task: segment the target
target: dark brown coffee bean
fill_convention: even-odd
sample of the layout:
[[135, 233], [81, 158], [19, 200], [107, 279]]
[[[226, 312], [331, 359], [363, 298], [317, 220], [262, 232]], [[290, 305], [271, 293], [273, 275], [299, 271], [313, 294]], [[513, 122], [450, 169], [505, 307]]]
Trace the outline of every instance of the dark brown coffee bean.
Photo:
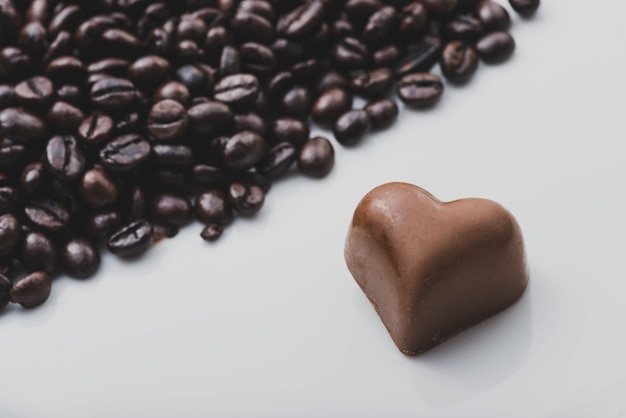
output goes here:
[[431, 73], [411, 73], [402, 77], [398, 82], [396, 86], [396, 91], [400, 99], [405, 103], [414, 107], [428, 107], [433, 105], [438, 102], [444, 90], [444, 85], [441, 78]]
[[109, 116], [100, 112], [96, 112], [84, 119], [78, 127], [78, 136], [88, 145], [98, 144], [109, 139], [113, 133], [114, 125], [113, 119]]
[[161, 193], [156, 195], [151, 199], [149, 207], [152, 218], [155, 222], [168, 225], [182, 226], [190, 221], [192, 213], [191, 203], [184, 197], [170, 193]]
[[359, 26], [363, 26], [367, 21], [372, 14], [381, 9], [384, 5], [378, 0], [348, 0], [345, 4], [344, 10], [349, 17], [351, 21], [356, 23]]
[[54, 60], [61, 57], [70, 55], [72, 53], [73, 45], [73, 39], [72, 34], [66, 31], [61, 31], [49, 44], [49, 46], [43, 56], [42, 61], [44, 63], [50, 63]]
[[515, 42], [512, 36], [507, 32], [502, 32], [498, 31], [489, 33], [480, 38], [476, 44], [476, 49], [479, 56], [484, 62], [491, 64], [499, 63], [507, 60], [513, 53], [515, 49]]
[[221, 26], [212, 27], [207, 33], [204, 44], [204, 49], [206, 54], [209, 59], [214, 60], [218, 58], [221, 53], [222, 49], [231, 42], [231, 34], [225, 27]]
[[527, 17], [531, 16], [536, 12], [540, 5], [540, 0], [509, 0], [511, 7], [519, 14], [524, 17]]
[[186, 131], [188, 123], [187, 113], [184, 107], [177, 101], [167, 99], [156, 103], [151, 109], [146, 122], [147, 129], [152, 138], [158, 141], [169, 141], [181, 137]]
[[219, 72], [222, 78], [231, 75], [236, 74], [241, 72], [241, 57], [238, 49], [233, 46], [227, 45], [222, 50], [220, 58], [219, 67]]
[[128, 74], [130, 63], [128, 60], [120, 58], [114, 57], [109, 57], [92, 63], [87, 66], [87, 71], [89, 74], [100, 73], [105, 73], [115, 77], [126, 77]]
[[298, 62], [291, 66], [289, 71], [292, 73], [295, 83], [306, 85], [310, 84], [312, 80], [318, 77], [322, 67], [317, 59], [313, 58]]
[[169, 57], [173, 53], [174, 47], [174, 42], [173, 35], [160, 28], [156, 28], [151, 30], [145, 42], [145, 52], [153, 55], [157, 55], [165, 57]]
[[494, 1], [490, 0], [482, 0], [475, 5], [474, 16], [481, 22], [482, 26], [486, 32], [499, 31], [506, 31], [510, 28], [511, 24], [510, 16], [506, 9]]
[[261, 174], [271, 178], [276, 178], [285, 174], [293, 164], [296, 159], [297, 153], [296, 147], [291, 142], [282, 142], [275, 145], [268, 151], [266, 156], [262, 159], [256, 167], [257, 171]]
[[82, 238], [72, 238], [61, 246], [60, 251], [60, 260], [64, 273], [71, 277], [83, 279], [93, 276], [99, 268], [100, 264], [100, 254], [98, 249], [93, 243], [86, 239]]
[[110, 252], [121, 257], [134, 257], [146, 251], [151, 245], [154, 239], [154, 233], [153, 226], [148, 222], [144, 220], [137, 220], [123, 226], [115, 231], [107, 240], [107, 247]]
[[231, 207], [241, 215], [246, 216], [251, 216], [258, 212], [263, 206], [265, 198], [265, 194], [262, 188], [257, 185], [238, 182], [234, 182], [229, 185], [228, 197]]
[[4, 275], [7, 273], [0, 273], [0, 310], [6, 307], [10, 300], [10, 291], [12, 287], [12, 282]]
[[300, 171], [307, 176], [319, 178], [326, 176], [332, 169], [334, 165], [334, 150], [332, 145], [329, 140], [323, 137], [317, 136], [306, 141], [300, 149], [297, 160], [297, 165]]
[[274, 71], [276, 64], [274, 54], [271, 49], [264, 45], [253, 42], [249, 42], [241, 45], [239, 50], [241, 62], [241, 66], [243, 71], [251, 73], [261, 77], [269, 76]]
[[333, 60], [335, 64], [339, 69], [348, 71], [361, 69], [366, 65], [369, 59], [369, 55], [367, 47], [360, 41], [357, 38], [347, 37], [337, 43], [332, 49], [331, 54]]
[[277, 30], [279, 34], [288, 38], [302, 38], [313, 33], [320, 25], [324, 17], [324, 2], [317, 0], [310, 0], [295, 8], [289, 13], [282, 16], [277, 23]]
[[18, 39], [18, 45], [20, 49], [30, 56], [38, 59], [42, 57], [48, 47], [47, 32], [43, 25], [39, 22], [31, 22], [22, 27]]
[[437, 38], [427, 38], [427, 39], [419, 43], [412, 45], [407, 49], [406, 54], [398, 63], [395, 69], [395, 73], [397, 77], [401, 77], [407, 74], [417, 72], [429, 72], [437, 62], [440, 56], [442, 48], [441, 40]]
[[5, 170], [12, 170], [20, 167], [27, 163], [30, 158], [32, 158], [29, 149], [23, 144], [7, 138], [0, 139], [0, 166]]
[[20, 259], [22, 267], [28, 272], [45, 271], [52, 275], [56, 273], [58, 262], [58, 253], [55, 245], [49, 237], [43, 233], [35, 231], [30, 231], [25, 233], [20, 254]]
[[87, 72], [84, 65], [78, 58], [71, 56], [60, 56], [60, 57], [53, 59], [46, 68], [45, 75], [57, 85], [67, 83], [82, 83], [86, 76]]
[[469, 15], [458, 15], [444, 25], [444, 35], [447, 39], [454, 40], [459, 40], [467, 42], [474, 42], [483, 32], [483, 27], [481, 21], [474, 17]]
[[196, 218], [201, 222], [206, 225], [216, 224], [221, 225], [227, 225], [232, 221], [233, 217], [232, 209], [226, 196], [222, 191], [216, 189], [212, 189], [201, 193], [196, 198], [194, 209]]
[[87, 219], [85, 227], [86, 229], [86, 233], [91, 237], [97, 239], [101, 239], [108, 236], [120, 225], [121, 221], [119, 213], [115, 211], [106, 211], [93, 214]]
[[131, 64], [128, 70], [128, 77], [136, 84], [142, 86], [159, 84], [167, 77], [170, 71], [170, 63], [162, 57], [155, 55], [148, 55], [138, 59]]
[[373, 129], [385, 129], [395, 122], [399, 112], [398, 106], [396, 104], [393, 100], [384, 98], [368, 103], [364, 108], [370, 120]]
[[20, 304], [25, 308], [33, 308], [40, 305], [46, 301], [51, 293], [52, 279], [48, 273], [42, 271], [38, 271], [30, 274], [22, 279], [12, 286], [9, 297], [11, 302]]
[[99, 42], [103, 49], [108, 53], [116, 57], [126, 57], [130, 58], [135, 57], [139, 54], [141, 47], [141, 41], [131, 33], [125, 30], [116, 28], [112, 28], [104, 31], [100, 36]]
[[386, 95], [393, 84], [393, 72], [388, 68], [380, 68], [356, 75], [350, 82], [350, 87], [352, 92], [363, 97], [374, 99]]
[[205, 22], [201, 19], [188, 16], [184, 16], [180, 21], [176, 29], [176, 37], [179, 41], [186, 40], [190, 40], [199, 43], [203, 42], [207, 32], [209, 28]]
[[302, 86], [295, 86], [286, 92], [280, 103], [280, 110], [283, 115], [304, 119], [308, 118], [312, 104], [312, 98], [310, 90], [306, 87]]
[[71, 180], [78, 178], [82, 173], [85, 167], [86, 162], [86, 158], [75, 136], [71, 135], [58, 135], [51, 138], [48, 142], [46, 149], [46, 161], [47, 166], [52, 173], [60, 179]]
[[424, 5], [416, 0], [402, 7], [398, 29], [399, 37], [406, 39], [416, 38], [418, 36], [422, 35], [426, 30], [428, 22], [428, 14]]
[[7, 46], [0, 51], [0, 77], [5, 81], [14, 81], [22, 79], [25, 75], [27, 76], [31, 74], [32, 70], [32, 62], [29, 56], [19, 49], [14, 47]]
[[104, 167], [114, 171], [128, 171], [140, 165], [147, 160], [150, 154], [150, 144], [140, 136], [135, 134], [127, 134], [118, 137], [105, 145], [99, 153], [100, 160]]
[[49, 6], [49, 0], [33, 0], [30, 4], [25, 14], [26, 21], [33, 22], [31, 21], [36, 21], [42, 24], [47, 23], [49, 14], [48, 12]]
[[227, 181], [227, 177], [223, 170], [215, 166], [204, 164], [197, 164], [193, 166], [192, 171], [191, 177], [196, 184], [203, 186], [207, 188], [217, 188], [223, 186]]
[[63, 84], [58, 88], [57, 93], [57, 100], [68, 103], [78, 108], [84, 108], [86, 103], [83, 93], [79, 87], [75, 85], [71, 84]]
[[436, 18], [443, 18], [451, 15], [457, 5], [457, 0], [420, 0], [426, 8], [429, 15]]
[[159, 164], [185, 167], [193, 165], [194, 156], [193, 151], [189, 146], [185, 145], [159, 144], [154, 144], [152, 147], [152, 157], [153, 161]]
[[308, 139], [310, 132], [309, 125], [305, 122], [298, 119], [286, 117], [283, 117], [273, 120], [268, 129], [269, 140], [274, 143], [287, 142], [292, 143], [294, 146], [299, 147]]
[[361, 109], [354, 109], [346, 112], [337, 119], [333, 126], [333, 133], [338, 142], [344, 145], [354, 145], [363, 137], [370, 127], [369, 117], [365, 111]]
[[114, 181], [105, 171], [100, 168], [92, 168], [84, 173], [78, 186], [78, 191], [80, 196], [90, 207], [98, 209], [105, 207], [116, 202], [118, 197], [118, 189]]
[[232, 128], [232, 132], [235, 133], [243, 131], [251, 131], [256, 132], [262, 136], [265, 136], [267, 128], [265, 122], [262, 117], [255, 113], [251, 112], [247, 112], [245, 113], [239, 113], [234, 115]]
[[152, 101], [156, 102], [167, 99], [175, 100], [184, 106], [190, 101], [190, 94], [186, 86], [181, 83], [177, 81], [168, 81], [156, 89], [153, 96]]
[[48, 125], [60, 133], [70, 133], [75, 132], [78, 127], [82, 122], [84, 118], [83, 112], [78, 108], [68, 103], [60, 101], [57, 101], [48, 111], [46, 115], [46, 121]]
[[231, 125], [233, 121], [233, 114], [229, 106], [221, 102], [211, 100], [194, 105], [187, 110], [187, 114], [189, 121], [191, 130], [195, 133], [200, 135], [204, 135], [209, 133], [213, 133], [223, 128]]
[[332, 123], [343, 114], [352, 108], [352, 97], [345, 90], [338, 88], [333, 88], [321, 94], [315, 102], [311, 111], [311, 116], [314, 121], [321, 124], [328, 124]]
[[256, 76], [249, 74], [238, 74], [225, 77], [216, 84], [214, 88], [214, 97], [215, 99], [232, 106], [243, 106], [252, 104], [258, 97], [260, 90], [260, 86]]
[[299, 42], [290, 39], [282, 38], [277, 38], [270, 46], [275, 56], [279, 67], [285, 67], [293, 64], [305, 58], [307, 54], [306, 53], [303, 45]]
[[129, 80], [117, 78], [104, 78], [93, 85], [90, 93], [91, 101], [96, 105], [103, 108], [119, 111], [127, 107], [135, 101], [136, 97], [136, 89], [133, 83]]
[[370, 16], [363, 32], [363, 38], [368, 44], [375, 45], [379, 45], [384, 44], [390, 41], [396, 30], [398, 23], [398, 16], [395, 9], [390, 6], [385, 6], [376, 11]]
[[218, 224], [213, 223], [205, 226], [202, 230], [200, 235], [202, 239], [208, 242], [213, 242], [220, 238], [225, 228], [224, 225]]
[[247, 169], [252, 167], [260, 161], [266, 150], [266, 143], [262, 136], [255, 132], [251, 131], [244, 131], [236, 134], [229, 138], [223, 146], [222, 155], [222, 161], [226, 167], [234, 169]]
[[69, 226], [70, 220], [70, 213], [66, 206], [55, 200], [44, 198], [31, 201], [25, 205], [24, 210], [26, 217], [33, 225], [45, 232], [58, 232], [64, 230]]
[[239, 42], [253, 41], [266, 44], [272, 41], [274, 34], [274, 29], [272, 23], [265, 18], [257, 14], [251, 13], [244, 11], [238, 11], [232, 19], [230, 23], [230, 28], [234, 36]]
[[46, 192], [45, 188], [48, 186], [48, 174], [42, 162], [35, 162], [29, 164], [23, 169], [19, 180], [20, 191], [32, 196], [39, 195], [44, 195]]
[[13, 31], [15, 31], [19, 28], [22, 23], [22, 17], [20, 12], [12, 0], [0, 0], [0, 25], [4, 27], [9, 28]]
[[330, 70], [321, 75], [318, 80], [315, 86], [315, 91], [318, 95], [323, 93], [333, 88], [337, 88], [346, 89], [348, 86], [348, 82], [346, 78], [340, 73], [338, 71]]
[[37, 76], [27, 79], [16, 85], [14, 89], [15, 97], [20, 104], [25, 107], [37, 110], [38, 108], [40, 110], [50, 105], [54, 98], [55, 94], [54, 86], [48, 78], [40, 76]]
[[473, 76], [478, 66], [478, 56], [475, 50], [471, 47], [459, 41], [454, 41], [447, 44], [442, 53], [440, 64], [442, 72], [446, 79], [454, 83], [465, 83]]
[[22, 234], [21, 231], [21, 224], [17, 218], [11, 214], [0, 215], [0, 256], [4, 256], [11, 255], [21, 239]]
[[73, 32], [79, 24], [80, 22], [82, 11], [79, 5], [72, 4], [63, 8], [53, 15], [48, 27], [48, 31], [51, 36], [55, 36], [61, 31]]
[[34, 145], [43, 141], [47, 136], [47, 127], [43, 120], [35, 114], [22, 109], [12, 108], [6, 108], [0, 112], [0, 130], [4, 136], [11, 139], [22, 143]]

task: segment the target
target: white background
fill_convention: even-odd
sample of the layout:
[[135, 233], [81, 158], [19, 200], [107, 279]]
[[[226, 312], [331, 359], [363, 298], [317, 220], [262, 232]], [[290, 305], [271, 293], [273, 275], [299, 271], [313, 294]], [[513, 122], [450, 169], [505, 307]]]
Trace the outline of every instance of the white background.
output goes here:
[[[624, 98], [626, 94], [626, 4], [621, 0], [545, 0], [535, 18], [525, 22], [512, 13], [517, 50], [511, 60], [499, 66], [482, 66], [468, 87], [447, 89], [441, 102], [432, 111], [403, 111], [394, 128], [369, 136], [355, 149], [336, 148], [336, 168], [321, 182], [298, 176], [275, 183], [261, 212], [254, 219], [237, 221], [215, 245], [199, 239], [200, 224], [189, 225], [176, 238], [161, 243], [138, 262], [124, 262], [106, 255], [100, 273], [86, 281], [58, 277], [48, 303], [34, 310], [8, 309], [0, 317], [0, 418], [158, 417], [626, 417], [626, 274], [626, 151]], [[530, 288], [515, 306], [418, 357], [406, 357], [396, 349], [378, 317], [349, 274], [343, 259], [343, 242], [352, 213], [363, 194], [386, 181], [406, 181], [424, 187], [442, 200], [481, 196], [501, 203], [516, 216], [524, 233], [531, 272]]]

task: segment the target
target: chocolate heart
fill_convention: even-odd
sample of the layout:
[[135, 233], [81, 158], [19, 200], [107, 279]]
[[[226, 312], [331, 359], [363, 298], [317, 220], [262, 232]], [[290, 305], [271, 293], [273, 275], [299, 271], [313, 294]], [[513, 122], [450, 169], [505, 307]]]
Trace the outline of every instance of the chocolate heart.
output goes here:
[[374, 189], [363, 198], [356, 208], [345, 243], [345, 258], [349, 270], [378, 313], [396, 345], [404, 354], [413, 355], [427, 350], [438, 343], [504, 309], [514, 303], [524, 293], [529, 277], [521, 231], [514, 217], [498, 203], [486, 199], [470, 198], [443, 203], [419, 187], [404, 183], [388, 183]]

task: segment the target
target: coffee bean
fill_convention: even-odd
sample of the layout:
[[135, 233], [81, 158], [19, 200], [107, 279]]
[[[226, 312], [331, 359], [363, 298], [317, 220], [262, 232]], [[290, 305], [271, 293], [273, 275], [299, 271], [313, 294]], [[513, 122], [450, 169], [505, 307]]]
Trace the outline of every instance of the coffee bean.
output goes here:
[[113, 133], [114, 125], [113, 119], [109, 116], [100, 112], [95, 112], [82, 121], [78, 128], [78, 137], [82, 140], [89, 146], [90, 145], [98, 144], [109, 139]]
[[411, 73], [402, 77], [397, 83], [396, 90], [399, 98], [405, 103], [414, 107], [428, 107], [433, 105], [439, 101], [444, 89], [444, 85], [441, 79], [436, 75], [429, 73]]
[[175, 100], [184, 106], [190, 101], [190, 95], [189, 91], [185, 85], [179, 82], [175, 81], [168, 81], [157, 88], [154, 93], [152, 100], [154, 102], [156, 102], [167, 99]]
[[333, 126], [333, 133], [338, 142], [344, 145], [354, 145], [363, 137], [370, 127], [369, 117], [365, 111], [360, 109], [354, 109], [346, 112], [337, 119]]
[[93, 276], [99, 268], [100, 264], [100, 254], [98, 249], [93, 243], [86, 239], [82, 238], [72, 238], [61, 246], [60, 251], [60, 260], [64, 273], [71, 277], [83, 279]]
[[442, 53], [440, 64], [442, 72], [446, 79], [454, 83], [465, 83], [472, 77], [476, 70], [478, 65], [478, 56], [475, 50], [471, 47], [459, 41], [454, 41], [447, 44]]
[[21, 206], [21, 202], [20, 197], [16, 188], [9, 186], [0, 186], [0, 213], [6, 213], [10, 212], [13, 213], [18, 210]]
[[145, 42], [145, 52], [153, 55], [157, 55], [165, 57], [168, 57], [172, 55], [174, 47], [173, 35], [167, 32], [161, 28], [155, 28], [150, 31], [148, 36]]
[[49, 237], [43, 233], [35, 231], [30, 231], [25, 233], [20, 254], [20, 259], [22, 267], [28, 272], [45, 271], [52, 275], [56, 273], [58, 262], [58, 253], [55, 245]]
[[344, 89], [348, 87], [348, 82], [345, 76], [337, 71], [331, 70], [322, 74], [319, 78], [315, 86], [315, 92], [318, 94], [324, 93], [324, 92], [333, 88], [340, 88]]
[[457, 15], [453, 20], [448, 21], [444, 27], [444, 35], [447, 39], [454, 40], [459, 40], [467, 42], [474, 42], [483, 32], [483, 27], [481, 21], [474, 17], [469, 15]]
[[22, 109], [12, 108], [6, 108], [0, 112], [0, 129], [4, 136], [22, 143], [34, 145], [44, 140], [47, 135], [47, 127], [43, 120], [35, 114]]
[[116, 57], [126, 57], [130, 58], [138, 56], [141, 46], [141, 41], [135, 36], [126, 30], [115, 28], [105, 30], [100, 36], [99, 42], [103, 49], [108, 53]]
[[320, 178], [326, 176], [332, 169], [334, 165], [334, 150], [332, 145], [328, 139], [320, 136], [316, 136], [306, 141], [300, 149], [297, 159], [297, 165], [299, 170], [304, 174], [311, 177]]
[[56, 84], [71, 83], [80, 83], [85, 79], [87, 72], [85, 66], [78, 58], [71, 56], [60, 56], [60, 57], [53, 59], [46, 68], [45, 75]]
[[280, 110], [283, 115], [304, 119], [308, 118], [312, 104], [312, 99], [310, 90], [306, 87], [302, 86], [295, 86], [287, 91], [281, 100], [280, 105]]
[[11, 255], [19, 242], [21, 238], [21, 224], [15, 216], [11, 214], [0, 215], [0, 256], [4, 256]]
[[234, 182], [229, 186], [228, 197], [231, 207], [241, 215], [246, 216], [251, 216], [258, 212], [263, 206], [265, 198], [265, 194], [262, 188], [256, 185], [238, 182]]
[[254, 74], [260, 77], [268, 76], [274, 71], [276, 64], [275, 56], [271, 49], [264, 45], [253, 42], [241, 44], [240, 49], [241, 66], [244, 71]]
[[78, 127], [82, 122], [84, 118], [83, 112], [78, 108], [68, 103], [60, 101], [57, 101], [48, 111], [46, 115], [46, 121], [48, 125], [60, 133], [70, 133], [75, 132]]
[[29, 56], [19, 49], [14, 47], [7, 46], [0, 51], [0, 76], [6, 81], [14, 81], [20, 79], [24, 76], [30, 75], [32, 70], [32, 62]]
[[25, 308], [33, 308], [40, 305], [46, 301], [51, 293], [52, 279], [48, 273], [42, 271], [38, 271], [30, 274], [13, 285], [10, 291], [9, 298], [11, 302], [20, 304]]
[[53, 15], [48, 26], [48, 32], [53, 36], [63, 30], [71, 32], [79, 25], [81, 17], [81, 7], [78, 5], [72, 4], [74, 5], [69, 5], [63, 8]]
[[91, 215], [86, 221], [85, 228], [88, 235], [93, 238], [100, 239], [107, 237], [120, 225], [121, 221], [119, 213], [113, 210], [109, 211], [101, 212]]
[[405, 56], [398, 63], [395, 69], [395, 73], [397, 77], [401, 77], [407, 74], [417, 72], [429, 72], [437, 62], [440, 56], [442, 48], [441, 40], [437, 38], [429, 38], [421, 42], [413, 45], [408, 48]]
[[68, 180], [72, 180], [78, 178], [82, 173], [85, 167], [86, 162], [86, 158], [75, 136], [71, 135], [58, 135], [51, 138], [48, 142], [46, 149], [46, 165], [53, 174], [61, 179]]
[[294, 40], [282, 38], [277, 38], [270, 46], [275, 56], [279, 67], [285, 67], [293, 64], [305, 58], [306, 56], [304, 46], [300, 43]]
[[40, 230], [53, 233], [62, 231], [68, 228], [70, 221], [70, 213], [66, 206], [56, 200], [45, 198], [41, 198], [27, 203], [24, 208], [24, 212], [28, 221]]
[[151, 199], [149, 207], [153, 219], [158, 223], [169, 225], [181, 226], [184, 225], [190, 221], [192, 213], [191, 203], [184, 197], [170, 193], [162, 193], [156, 195]]
[[450, 15], [454, 10], [457, 5], [457, 0], [420, 0], [426, 8], [429, 15], [436, 18], [444, 18]]
[[44, 53], [42, 60], [43, 63], [50, 63], [54, 60], [61, 57], [71, 55], [73, 47], [73, 35], [66, 31], [60, 31], [56, 36], [49, 44], [48, 50]]
[[109, 251], [114, 254], [121, 257], [134, 257], [146, 251], [151, 245], [154, 239], [154, 231], [152, 225], [148, 222], [144, 220], [136, 220], [116, 230], [108, 239], [106, 244]]
[[78, 188], [79, 195], [90, 207], [99, 209], [116, 202], [118, 197], [118, 189], [114, 181], [105, 171], [100, 168], [94, 168], [87, 170], [82, 176]]
[[157, 163], [165, 165], [180, 166], [187, 167], [192, 165], [194, 160], [194, 155], [193, 151], [189, 146], [185, 145], [161, 144], [154, 144], [152, 147], [152, 160]]
[[252, 167], [261, 160], [266, 150], [266, 143], [262, 136], [255, 132], [251, 131], [243, 131], [234, 135], [227, 140], [223, 147], [222, 154], [222, 161], [226, 167], [234, 169], [247, 169]]
[[383, 4], [378, 0], [348, 0], [345, 5], [344, 10], [352, 22], [360, 26], [363, 26], [370, 16], [383, 7]]
[[386, 95], [393, 84], [393, 72], [388, 68], [380, 68], [373, 70], [364, 72], [352, 78], [350, 85], [351, 91], [360, 96], [372, 99]]
[[240, 107], [241, 106], [249, 105], [257, 99], [260, 91], [260, 86], [256, 76], [249, 74], [237, 74], [222, 78], [214, 87], [214, 98], [229, 105]]
[[128, 171], [138, 166], [148, 159], [150, 152], [150, 144], [140, 136], [135, 134], [127, 134], [116, 138], [105, 145], [99, 153], [100, 160], [104, 167], [114, 171]]
[[505, 31], [509, 29], [511, 25], [511, 20], [509, 14], [506, 9], [494, 1], [490, 0], [482, 0], [476, 4], [474, 11], [474, 16], [481, 22], [482, 26], [486, 32], [499, 31]]
[[42, 23], [42, 24], [48, 21], [49, 0], [33, 0], [30, 4], [25, 14], [26, 20], [30, 22], [35, 21]]
[[256, 132], [262, 136], [265, 136], [267, 128], [265, 122], [262, 117], [255, 113], [251, 112], [247, 112], [245, 113], [239, 113], [234, 115], [232, 128], [232, 132], [235, 133], [243, 131], [251, 131]]
[[193, 166], [191, 176], [194, 182], [199, 185], [203, 186], [207, 188], [214, 188], [219, 187], [226, 183], [227, 177], [223, 170], [215, 166], [204, 164], [198, 164]]
[[291, 142], [282, 142], [275, 145], [268, 151], [266, 156], [262, 159], [256, 167], [257, 171], [263, 175], [273, 178], [279, 177], [285, 174], [293, 164], [296, 159], [297, 153], [296, 147]]
[[489, 33], [480, 38], [476, 44], [476, 49], [479, 56], [484, 62], [491, 64], [499, 63], [507, 60], [513, 53], [515, 49], [515, 42], [512, 36], [506, 32], [497, 31]]
[[428, 14], [424, 5], [417, 1], [413, 1], [403, 7], [401, 11], [398, 29], [399, 37], [406, 39], [414, 38], [423, 34], [426, 30], [428, 22]]
[[257, 14], [251, 13], [244, 11], [238, 11], [232, 19], [230, 23], [230, 28], [234, 36], [242, 43], [248, 41], [254, 41], [266, 44], [270, 42], [274, 36], [274, 29], [272, 23], [265, 18]]
[[338, 88], [333, 88], [320, 95], [314, 104], [311, 112], [311, 116], [314, 121], [321, 124], [328, 124], [332, 123], [343, 114], [352, 108], [352, 98], [345, 90]]
[[20, 191], [32, 196], [38, 195], [42, 195], [46, 193], [45, 189], [48, 185], [47, 179], [48, 174], [42, 162], [35, 162], [29, 164], [23, 168], [19, 181]]
[[47, 78], [40, 76], [36, 76], [23, 81], [15, 86], [14, 90], [16, 98], [20, 105], [36, 110], [45, 108], [51, 103], [54, 98], [55, 92], [52, 82]]
[[202, 230], [200, 235], [202, 239], [208, 242], [212, 242], [217, 240], [222, 235], [225, 228], [224, 225], [218, 224], [210, 224], [205, 226]]
[[5, 276], [5, 272], [0, 275], [0, 310], [6, 307], [10, 300], [10, 291], [12, 287], [12, 282]]
[[355, 70], [362, 68], [367, 64], [369, 57], [368, 49], [363, 43], [356, 38], [350, 37], [344, 38], [335, 45], [331, 51], [331, 55], [335, 64], [339, 69], [348, 71]]
[[190, 40], [199, 43], [203, 41], [209, 28], [203, 20], [198, 18], [194, 18], [190, 16], [181, 19], [176, 29], [176, 38], [179, 40]]
[[182, 136], [186, 131], [188, 123], [187, 113], [184, 107], [177, 101], [168, 99], [157, 102], [151, 109], [146, 122], [146, 127], [152, 138], [158, 141], [168, 141], [176, 139]]
[[509, 0], [511, 7], [519, 14], [525, 17], [532, 16], [536, 12], [540, 5], [540, 0]]
[[108, 57], [92, 63], [87, 66], [87, 71], [89, 74], [100, 73], [105, 73], [115, 77], [120, 77], [122, 78], [127, 76], [129, 71], [130, 62], [125, 59], [114, 57]]
[[233, 114], [229, 106], [222, 102], [207, 100], [207, 101], [194, 105], [187, 110], [187, 115], [189, 120], [190, 128], [195, 134], [203, 135], [216, 132], [222, 128], [230, 126], [233, 121]]
[[29, 150], [25, 145], [8, 138], [0, 139], [0, 166], [2, 166], [4, 170], [13, 170], [24, 165], [31, 157]]
[[379, 45], [389, 42], [396, 31], [398, 15], [393, 7], [389, 6], [385, 6], [376, 11], [370, 16], [363, 32], [363, 38], [368, 44]]
[[90, 93], [91, 101], [97, 106], [107, 109], [115, 110], [119, 111], [124, 108], [130, 105], [135, 101], [136, 95], [136, 90], [134, 84], [129, 80], [117, 78], [104, 78], [93, 85]]
[[277, 29], [278, 33], [288, 38], [302, 38], [314, 32], [320, 25], [324, 17], [324, 2], [317, 0], [311, 0], [294, 9], [289, 13], [284, 15], [277, 23]]
[[71, 84], [63, 84], [58, 88], [57, 93], [57, 100], [68, 103], [78, 108], [84, 108], [86, 103], [85, 104], [85, 99], [81, 90], [78, 86]]
[[224, 77], [235, 74], [241, 72], [241, 57], [238, 49], [230, 45], [226, 45], [223, 49], [220, 57], [219, 70], [221, 76]]
[[233, 220], [233, 213], [226, 195], [221, 191], [216, 189], [212, 189], [202, 192], [197, 197], [194, 206], [195, 215], [198, 220], [206, 225], [216, 224], [221, 225], [227, 225]]
[[373, 129], [385, 129], [395, 122], [399, 112], [398, 107], [393, 100], [384, 98], [386, 99], [381, 99], [368, 103], [364, 108], [370, 120]]
[[18, 39], [18, 45], [21, 50], [30, 56], [38, 59], [42, 57], [48, 47], [47, 35], [49, 34], [41, 23], [34, 21], [36, 22], [31, 22], [22, 27]]
[[210, 29], [207, 33], [205, 38], [204, 47], [205, 52], [210, 60], [215, 60], [221, 53], [222, 48], [223, 48], [231, 42], [231, 34], [227, 29], [222, 26], [215, 26]]

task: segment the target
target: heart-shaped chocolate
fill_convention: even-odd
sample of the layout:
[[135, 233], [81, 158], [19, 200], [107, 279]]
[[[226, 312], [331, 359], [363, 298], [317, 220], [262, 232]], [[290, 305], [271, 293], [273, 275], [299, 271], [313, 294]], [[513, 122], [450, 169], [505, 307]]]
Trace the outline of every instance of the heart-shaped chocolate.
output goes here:
[[497, 203], [486, 199], [470, 198], [443, 203], [421, 188], [410, 184], [396, 182], [382, 185], [369, 192], [357, 206], [348, 233], [345, 246], [346, 263], [355, 280], [374, 306], [396, 345], [404, 354], [413, 355], [424, 351], [455, 334], [510, 306], [522, 295], [527, 285], [529, 276], [521, 230], [511, 213]]

